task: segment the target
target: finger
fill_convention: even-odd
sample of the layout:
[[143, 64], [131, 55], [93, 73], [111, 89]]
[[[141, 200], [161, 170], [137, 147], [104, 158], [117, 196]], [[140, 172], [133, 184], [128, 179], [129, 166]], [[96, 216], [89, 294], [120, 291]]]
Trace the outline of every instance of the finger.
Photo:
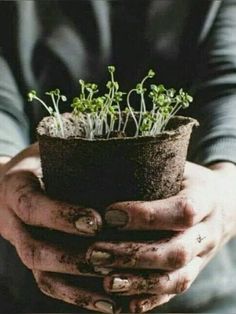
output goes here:
[[152, 269], [172, 270], [181, 268], [190, 262], [195, 257], [207, 251], [212, 250], [215, 246], [215, 241], [214, 234], [208, 224], [204, 223], [201, 223], [183, 232], [179, 233], [174, 237], [170, 239], [166, 239], [155, 242], [120, 242], [116, 243], [102, 242], [97, 242], [90, 247], [86, 255], [87, 261], [93, 265], [117, 268], [129, 268]]
[[94, 210], [90, 208], [83, 208], [75, 205], [71, 205], [48, 198], [41, 189], [39, 179], [30, 172], [24, 171], [18, 171], [5, 176], [1, 183], [2, 198], [7, 206], [9, 206], [15, 213], [25, 224], [50, 228], [56, 230], [63, 231], [68, 233], [89, 236], [93, 236], [100, 230], [102, 223], [100, 215]]
[[189, 289], [189, 288], [199, 273], [202, 266], [203, 262], [201, 257], [195, 257], [191, 262], [181, 269], [166, 273], [149, 273], [145, 275], [140, 274], [126, 273], [109, 275], [104, 278], [104, 289], [109, 293], [113, 293], [117, 295], [123, 295], [130, 296], [128, 295], [151, 294], [159, 295], [168, 294], [179, 294], [184, 292]]
[[0, 230], [1, 236], [10, 242], [16, 249], [18, 254], [25, 266], [31, 269], [36, 269], [61, 273], [65, 273], [79, 275], [88, 275], [99, 276], [110, 273], [113, 269], [96, 266], [94, 267], [87, 264], [85, 259], [87, 248], [91, 242], [85, 239], [81, 239], [81, 242], [75, 250], [63, 248], [59, 246], [34, 239], [21, 222], [13, 213], [9, 208], [2, 207], [1, 209]]
[[37, 141], [36, 143], [32, 144], [12, 158], [6, 163], [1, 167], [0, 176], [4, 175], [4, 174], [12, 172], [18, 170], [27, 170], [33, 172], [35, 175], [40, 176], [42, 175], [41, 171], [41, 167], [39, 153], [39, 146]]
[[73, 285], [66, 281], [63, 277], [56, 274], [34, 271], [34, 275], [37, 283], [41, 291], [45, 294], [53, 298], [61, 300], [68, 303], [76, 305], [79, 307], [90, 310], [102, 313], [118, 313], [119, 311], [117, 308], [115, 303], [106, 295], [101, 293], [90, 291], [86, 289], [79, 287], [80, 281], [78, 277], [78, 285]]
[[211, 213], [215, 206], [214, 176], [210, 170], [198, 165], [188, 162], [186, 162], [183, 184], [183, 188], [178, 195], [166, 199], [147, 202], [143, 202], [139, 201], [135, 202], [119, 202], [109, 206], [105, 215], [105, 220], [109, 226], [125, 230], [168, 230], [181, 231], [194, 225], [201, 221]]
[[[175, 297], [178, 290], [178, 293], [181, 293], [188, 289], [189, 282], [188, 284], [189, 277], [188, 279], [186, 275], [183, 276], [183, 272], [181, 275], [183, 280], [182, 283], [180, 277], [179, 277], [175, 275], [171, 278], [167, 275], [168, 284], [174, 277], [180, 278], [176, 280], [177, 285], [177, 289], [173, 289], [173, 286], [169, 285], [166, 290], [170, 292], [170, 293], [165, 294], [148, 296], [135, 298], [130, 301], [130, 309], [132, 313], [142, 313], [147, 312], [155, 308], [168, 302], [174, 297]], [[194, 280], [196, 277], [199, 271], [201, 271], [206, 264], [209, 259], [208, 255], [212, 255], [213, 254], [209, 253], [202, 258], [198, 258], [198, 257], [193, 260], [191, 264], [191, 268], [190, 266], [187, 271], [190, 275], [193, 270], [195, 274], [192, 276], [190, 280]], [[186, 267], [185, 270], [187, 269]]]
[[86, 250], [86, 242], [80, 245], [77, 250], [68, 249], [62, 248], [62, 247], [33, 239], [27, 232], [22, 232], [19, 239], [15, 242], [15, 246], [18, 254], [24, 264], [27, 268], [49, 272], [54, 272], [74, 275], [99, 276], [111, 273], [112, 269], [103, 267], [91, 266], [87, 264], [85, 260]]
[[184, 180], [193, 180], [195, 177], [198, 180], [201, 175], [200, 174], [205, 168], [205, 172], [209, 172], [207, 168], [202, 167], [202, 166], [192, 162], [187, 161], [185, 162], [184, 173]]
[[175, 295], [170, 295], [166, 294], [164, 295], [160, 295], [156, 296], [156, 295], [149, 297], [142, 297], [134, 299], [130, 302], [130, 309], [131, 313], [143, 313], [151, 310], [158, 306], [162, 305], [170, 301]]
[[105, 215], [105, 220], [108, 226], [118, 228], [124, 230], [168, 230], [179, 231], [184, 230], [198, 223], [210, 213], [212, 209], [211, 204], [202, 196], [198, 190], [191, 190], [187, 189], [182, 191], [179, 195], [162, 200], [146, 202], [136, 201], [138, 202], [124, 202], [112, 204], [108, 209]]

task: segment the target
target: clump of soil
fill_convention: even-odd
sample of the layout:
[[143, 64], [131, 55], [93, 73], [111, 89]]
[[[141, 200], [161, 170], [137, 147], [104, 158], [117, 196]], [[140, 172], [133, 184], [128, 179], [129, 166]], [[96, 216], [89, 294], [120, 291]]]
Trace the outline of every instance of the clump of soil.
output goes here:
[[[64, 128], [64, 133], [65, 138], [76, 137], [84, 137], [84, 133], [82, 125], [77, 121], [75, 116], [69, 113], [65, 113], [61, 115], [61, 116]], [[42, 135], [46, 135], [50, 137], [58, 137], [58, 126], [56, 120], [53, 116], [48, 116], [43, 119], [40, 122], [38, 126], [38, 133]]]
[[[83, 126], [80, 122], [76, 116], [70, 113], [65, 113], [61, 115], [64, 129], [64, 138], [68, 139], [69, 138], [84, 138], [85, 134]], [[56, 138], [61, 136], [58, 136], [58, 127], [56, 119], [52, 116], [48, 116], [43, 119], [40, 122], [37, 129], [39, 134], [44, 135], [45, 135]], [[122, 131], [113, 131], [109, 134], [109, 138], [122, 138], [127, 137], [127, 136], [130, 131], [128, 129], [128, 133], [126, 133]], [[107, 133], [102, 136], [96, 137], [96, 139], [107, 139]], [[135, 130], [133, 130], [131, 132], [132, 136]], [[132, 125], [132, 120], [130, 123]], [[132, 126], [132, 129], [134, 128], [134, 126]]]

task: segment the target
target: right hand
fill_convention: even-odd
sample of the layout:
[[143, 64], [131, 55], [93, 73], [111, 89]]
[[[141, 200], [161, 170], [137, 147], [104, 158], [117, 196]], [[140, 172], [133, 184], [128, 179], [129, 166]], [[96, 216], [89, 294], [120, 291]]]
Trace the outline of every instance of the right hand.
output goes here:
[[[80, 286], [80, 278], [77, 279], [76, 285], [69, 282], [63, 274], [101, 276], [101, 269], [91, 268], [85, 272], [86, 265], [85, 258], [87, 249], [92, 242], [88, 237], [94, 236], [101, 228], [102, 224], [102, 220], [99, 214], [94, 210], [89, 208], [85, 208], [60, 202], [47, 197], [40, 183], [41, 172], [38, 143], [36, 143], [26, 149], [3, 165], [0, 170], [1, 177], [0, 184], [0, 234], [14, 246], [21, 260], [33, 273], [38, 285], [42, 292], [54, 298], [60, 299], [66, 302], [74, 304], [87, 309], [107, 313], [115, 313], [115, 304], [108, 295], [91, 291]], [[82, 238], [81, 243], [77, 249], [72, 250], [67, 247], [36, 238], [33, 235], [27, 225], [53, 229], [62, 232], [80, 236], [87, 236], [87, 238]]]

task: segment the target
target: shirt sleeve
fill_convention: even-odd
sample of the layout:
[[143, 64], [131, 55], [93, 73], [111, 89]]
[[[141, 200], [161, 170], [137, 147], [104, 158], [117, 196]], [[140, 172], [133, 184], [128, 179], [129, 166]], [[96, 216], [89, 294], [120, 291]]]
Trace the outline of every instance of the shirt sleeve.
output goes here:
[[218, 161], [227, 161], [236, 162], [236, 1], [230, 1], [223, 1], [208, 35], [205, 41], [200, 45], [196, 62], [197, 70], [197, 78], [193, 87], [194, 103], [191, 107], [191, 115], [195, 117], [200, 123], [200, 127], [194, 131], [190, 147], [189, 159], [200, 164], [206, 165]]
[[28, 128], [28, 122], [26, 116], [24, 112], [23, 100], [18, 90], [15, 82], [9, 67], [4, 59], [0, 54], [0, 156], [13, 156], [28, 145], [29, 141]]

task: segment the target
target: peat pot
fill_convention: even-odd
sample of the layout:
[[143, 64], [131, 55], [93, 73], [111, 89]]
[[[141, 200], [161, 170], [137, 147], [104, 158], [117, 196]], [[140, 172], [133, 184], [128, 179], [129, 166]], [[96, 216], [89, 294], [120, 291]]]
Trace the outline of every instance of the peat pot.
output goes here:
[[136, 200], [152, 200], [166, 198], [174, 195], [180, 191], [189, 141], [193, 126], [199, 125], [196, 120], [186, 117], [176, 116], [170, 120], [166, 131], [154, 137], [148, 136], [135, 138], [131, 137], [89, 140], [82, 138], [60, 138], [48, 136], [41, 123], [38, 128], [38, 136], [43, 174], [43, 181], [45, 185], [46, 192], [52, 197], [60, 200], [93, 208], [103, 211], [107, 205], [117, 201]]

